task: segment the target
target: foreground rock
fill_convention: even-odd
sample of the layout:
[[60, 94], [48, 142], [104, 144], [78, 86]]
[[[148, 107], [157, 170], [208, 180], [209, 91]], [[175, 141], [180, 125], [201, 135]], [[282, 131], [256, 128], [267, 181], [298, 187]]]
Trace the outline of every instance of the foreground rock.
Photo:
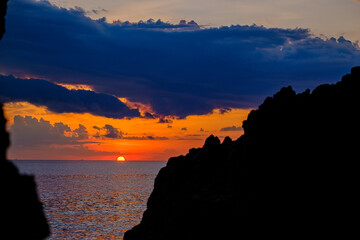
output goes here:
[[2, 39], [3, 35], [5, 32], [5, 17], [7, 10], [7, 4], [8, 0], [4, 0], [0, 1], [0, 40]]
[[49, 227], [43, 212], [42, 205], [38, 198], [36, 190], [36, 185], [33, 176], [21, 175], [16, 167], [6, 159], [6, 149], [9, 144], [9, 140], [7, 132], [5, 130], [5, 120], [3, 116], [2, 105], [0, 105], [0, 122], [1, 126], [0, 133], [1, 140], [0, 153], [0, 172], [1, 200], [1, 216], [3, 220], [0, 235], [2, 239], [30, 239], [28, 240], [43, 239], [49, 235]]
[[125, 233], [124, 240], [136, 240], [219, 239], [245, 239], [263, 237], [271, 237], [291, 239], [297, 237], [345, 237], [356, 232], [354, 217], [358, 216], [359, 160], [360, 86], [360, 67], [352, 69], [350, 74], [343, 77], [341, 81], [333, 85], [321, 85], [314, 90], [296, 94], [291, 87], [283, 88], [272, 97], [267, 98], [259, 108], [250, 113], [247, 120], [243, 122], [244, 135], [235, 141], [227, 138], [221, 143], [217, 137], [211, 136], [207, 139], [203, 148], [191, 149], [187, 155], [169, 159], [167, 166], [160, 170], [155, 181], [154, 189], [148, 201], [141, 223]]
[[[49, 228], [45, 217], [43, 211], [42, 205], [37, 196], [36, 187], [33, 176], [28, 176], [19, 174], [18, 169], [10, 162], [6, 158], [6, 151], [9, 145], [9, 137], [5, 127], [6, 121], [3, 114], [2, 105], [0, 103], [0, 188], [1, 200], [0, 204], [1, 212], [1, 226], [0, 239], [29, 240], [45, 239], [49, 234]], [[0, 41], [5, 31], [5, 18], [7, 0], [1, 0], [0, 5]]]

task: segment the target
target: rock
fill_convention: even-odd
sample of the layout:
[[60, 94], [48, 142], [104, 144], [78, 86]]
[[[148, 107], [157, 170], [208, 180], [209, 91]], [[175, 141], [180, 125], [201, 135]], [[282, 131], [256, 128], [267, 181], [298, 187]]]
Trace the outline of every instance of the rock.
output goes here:
[[187, 155], [170, 159], [166, 167], [161, 169], [155, 181], [154, 189], [148, 201], [147, 209], [140, 224], [125, 233], [124, 240], [134, 240], [221, 239], [278, 238], [337, 237], [346, 238], [356, 233], [357, 226], [353, 219], [359, 214], [358, 205], [359, 199], [357, 192], [359, 180], [359, 167], [357, 158], [359, 141], [360, 67], [355, 67], [339, 83], [322, 85], [313, 90], [297, 94], [289, 87], [283, 88], [272, 97], [267, 98], [257, 109], [252, 111], [243, 123], [244, 134], [234, 142], [227, 137], [221, 145], [218, 138], [211, 136], [206, 140], [203, 148], [190, 150]]
[[203, 148], [208, 148], [215, 147], [220, 144], [220, 141], [218, 137], [214, 137], [213, 135], [210, 135], [206, 140], [204, 145]]
[[351, 75], [354, 76], [359, 76], [360, 74], [360, 66], [356, 67], [353, 67], [351, 70]]
[[2, 227], [1, 236], [7, 236], [7, 239], [29, 239], [33, 240], [38, 239], [45, 239], [49, 234], [49, 228], [44, 214], [42, 205], [38, 198], [36, 190], [36, 185], [33, 176], [21, 175], [13, 164], [6, 159], [6, 149], [9, 144], [9, 140], [8, 135], [5, 130], [5, 120], [3, 116], [2, 105], [1, 107], [0, 115], [1, 123], [1, 153], [0, 166], [1, 172], [0, 176], [1, 192], [1, 215], [4, 220], [2, 223]]
[[231, 138], [227, 136], [227, 137], [224, 138], [222, 145], [231, 145], [232, 143], [232, 139]]
[[[49, 234], [49, 227], [46, 220], [41, 203], [38, 198], [36, 190], [36, 185], [33, 176], [21, 175], [16, 167], [6, 159], [6, 151], [10, 143], [8, 134], [6, 131], [6, 121], [3, 115], [2, 104], [0, 104], [0, 169], [1, 203], [0, 201], [2, 224], [1, 239], [31, 239], [29, 240], [45, 239]], [[0, 2], [0, 39], [1, 39], [5, 30], [5, 18], [7, 0]]]
[[0, 40], [1, 40], [3, 35], [5, 32], [5, 17], [7, 9], [7, 4], [8, 0], [2, 0], [0, 3]]

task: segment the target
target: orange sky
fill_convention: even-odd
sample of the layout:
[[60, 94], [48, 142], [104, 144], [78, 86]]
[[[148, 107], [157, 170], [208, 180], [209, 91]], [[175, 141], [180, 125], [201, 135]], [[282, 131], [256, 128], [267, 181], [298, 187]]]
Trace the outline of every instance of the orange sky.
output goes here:
[[[118, 156], [123, 156], [128, 160], [166, 160], [170, 157], [187, 153], [190, 148], [202, 146], [206, 138], [211, 134], [218, 136], [222, 139], [226, 136], [236, 139], [243, 133], [242, 130], [232, 131], [219, 131], [223, 128], [235, 126], [240, 127], [250, 111], [249, 109], [233, 109], [229, 112], [221, 113], [220, 110], [215, 110], [210, 114], [189, 116], [184, 119], [173, 119], [166, 123], [159, 123], [159, 119], [134, 118], [132, 119], [115, 119], [91, 115], [87, 113], [83, 114], [67, 113], [60, 114], [49, 111], [46, 107], [39, 107], [26, 102], [18, 102], [4, 104], [5, 115], [8, 120], [7, 127], [11, 135], [12, 145], [8, 151], [8, 159], [60, 160], [116, 160]], [[38, 120], [42, 119], [51, 123], [51, 127], [60, 122], [68, 126], [73, 131], [81, 125], [85, 126], [88, 133], [87, 137], [73, 142], [57, 144], [50, 143], [35, 144], [31, 145], [31, 139], [25, 147], [18, 143], [22, 137], [27, 137], [26, 132], [22, 133], [13, 134], [14, 117], [18, 115], [23, 117], [30, 116]], [[115, 138], [105, 137], [107, 130], [103, 127], [107, 124], [112, 126], [122, 135]], [[69, 131], [65, 136], [72, 135]]]

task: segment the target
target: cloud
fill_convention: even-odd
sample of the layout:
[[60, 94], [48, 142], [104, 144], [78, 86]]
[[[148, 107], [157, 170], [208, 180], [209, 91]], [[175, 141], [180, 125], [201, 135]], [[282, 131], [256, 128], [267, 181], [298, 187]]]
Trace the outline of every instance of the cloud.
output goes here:
[[230, 112], [231, 112], [231, 108], [222, 108], [220, 109], [219, 110], [220, 114], [224, 114]]
[[85, 126], [81, 124], [79, 124], [79, 127], [73, 130], [73, 132], [74, 136], [78, 139], [87, 139], [88, 137], [88, 131], [87, 131]]
[[166, 137], [153, 136], [149, 135], [150, 136], [143, 136], [137, 139], [138, 140], [143, 140], [141, 139], [146, 140], [144, 139], [151, 140], [168, 140], [168, 138]]
[[[109, 11], [103, 8], [97, 8], [99, 9], [94, 9], [87, 11], [86, 12], [87, 15], [89, 15], [93, 14], [98, 15], [102, 13], [106, 13]], [[80, 9], [82, 10], [81, 7]]]
[[147, 135], [145, 136], [125, 136], [121, 139], [134, 140], [166, 140], [170, 139], [168, 137], [160, 136]]
[[104, 128], [106, 132], [106, 134], [102, 135], [107, 138], [117, 139], [118, 138], [122, 138], [123, 136], [123, 132], [118, 130], [119, 129], [114, 128], [112, 125], [106, 124], [104, 127]]
[[187, 129], [188, 128], [184, 127], [180, 129], [183, 131], [187, 131]]
[[95, 126], [93, 126], [93, 128], [100, 131], [101, 129], [99, 127]]
[[[104, 139], [108, 138], [113, 139], [118, 139], [137, 140], [168, 140], [168, 138], [166, 137], [149, 135], [141, 136], [136, 136], [122, 131], [109, 124], [106, 124], [102, 129], [98, 129], [99, 131], [93, 136], [96, 138], [100, 138]], [[104, 131], [105, 131], [105, 133], [101, 133]]]
[[243, 128], [239, 126], [240, 127], [232, 126], [230, 127], [225, 127], [220, 129], [220, 131], [242, 131], [243, 129]]
[[16, 146], [27, 147], [32, 147], [42, 145], [46, 146], [55, 145], [80, 144], [77, 140], [84, 140], [88, 138], [88, 133], [84, 125], [79, 124], [79, 127], [73, 130], [67, 125], [61, 122], [59, 122], [52, 124], [42, 118], [39, 121], [36, 117], [27, 116], [23, 117], [23, 116], [18, 115], [14, 117], [14, 123], [10, 129], [12, 144]]
[[[284, 86], [293, 85], [296, 90], [303, 90], [325, 82], [335, 82], [354, 65], [360, 64], [360, 51], [358, 46], [342, 37], [325, 39], [313, 36], [309, 30], [299, 28], [293, 29], [267, 28], [260, 26], [241, 26], [237, 25], [203, 29], [194, 23], [171, 24], [161, 21], [141, 21], [137, 23], [121, 22], [107, 23], [105, 19], [93, 20], [87, 17], [85, 11], [79, 8], [69, 9], [59, 8], [45, 1], [19, 0], [9, 2], [7, 21], [7, 32], [0, 45], [0, 72], [19, 76], [27, 74], [40, 77], [55, 82], [67, 84], [88, 84], [97, 92], [126, 98], [133, 102], [138, 102], [151, 105], [155, 113], [161, 116], [171, 115], [183, 118], [189, 115], [210, 113], [214, 109], [244, 108], [255, 107], [267, 96]], [[119, 116], [137, 115], [123, 107], [121, 112], [111, 108], [103, 114]], [[20, 85], [18, 90], [25, 91], [25, 86]]]
[[38, 105], [47, 106], [49, 110], [59, 113], [69, 112], [78, 113], [90, 113], [96, 115], [114, 118], [135, 117], [139, 117], [141, 113], [136, 109], [130, 109], [123, 103], [113, 96], [105, 94], [97, 93], [93, 91], [85, 90], [71, 90], [48, 81], [37, 79], [23, 79], [15, 78], [12, 76], [6, 76], [0, 75], [0, 101], [6, 102], [27, 101], [33, 104]]
[[173, 123], [173, 119], [170, 117], [160, 117], [158, 123], [169, 123], [169, 124]]
[[112, 24], [118, 26], [122, 28], [137, 29], [148, 29], [164, 31], [185, 31], [196, 30], [200, 30], [200, 26], [193, 20], [186, 22], [186, 20], [182, 20], [177, 24], [173, 24], [161, 21], [159, 18], [156, 22], [154, 19], [150, 19], [146, 21], [141, 20], [138, 22], [133, 22], [117, 20], [113, 20]]
[[206, 135], [198, 134], [189, 134], [185, 136], [194, 137], [199, 137], [204, 136]]
[[[14, 123], [10, 128], [11, 146], [8, 153], [10, 159], [41, 159], [51, 160], [82, 158], [93, 158], [97, 156], [112, 155], [115, 153], [89, 149], [87, 144], [95, 142], [92, 141], [88, 141], [88, 134], [85, 126], [79, 124], [79, 127], [73, 130], [67, 125], [61, 122], [59, 122], [52, 124], [42, 118], [40, 119], [30, 116], [26, 116], [24, 117], [18, 115], [14, 117]], [[39, 155], [38, 152], [43, 152], [43, 155]]]

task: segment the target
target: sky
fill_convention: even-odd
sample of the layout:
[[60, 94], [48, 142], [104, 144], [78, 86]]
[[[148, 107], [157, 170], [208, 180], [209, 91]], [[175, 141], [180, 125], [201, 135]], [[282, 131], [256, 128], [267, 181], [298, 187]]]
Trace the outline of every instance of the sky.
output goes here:
[[8, 13], [6, 17], [6, 32], [0, 44], [0, 101], [6, 103], [4, 107], [12, 144], [7, 156], [11, 159], [115, 160], [120, 154], [129, 160], [166, 160], [170, 157], [186, 153], [190, 148], [202, 146], [206, 138], [212, 133], [222, 139], [226, 136], [236, 139], [243, 133], [242, 122], [250, 111], [258, 106], [267, 96], [271, 96], [282, 87], [290, 85], [298, 92], [313, 88], [319, 84], [336, 82], [354, 66], [360, 65], [360, 28], [360, 1], [352, 0], [285, 1], [249, 0], [192, 0], [142, 0], [138, 1], [118, 0], [93, 1], [89, 0], [59, 1], [11, 0], [8, 4]]

